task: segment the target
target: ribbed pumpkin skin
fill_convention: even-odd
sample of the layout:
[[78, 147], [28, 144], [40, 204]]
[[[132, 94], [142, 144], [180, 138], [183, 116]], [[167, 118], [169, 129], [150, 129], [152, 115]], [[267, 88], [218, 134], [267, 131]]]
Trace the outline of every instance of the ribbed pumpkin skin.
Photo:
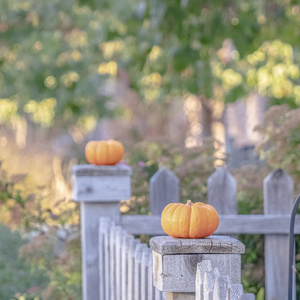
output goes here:
[[99, 165], [114, 165], [118, 163], [122, 158], [124, 153], [124, 149], [123, 145], [119, 142], [114, 140], [110, 140], [106, 141], [92, 141], [88, 142], [85, 149], [85, 153], [87, 161], [92, 164]]
[[191, 238], [189, 239], [203, 238], [209, 236], [215, 232], [218, 227], [219, 223], [219, 217], [217, 211], [211, 205], [202, 203], [203, 202], [191, 203], [189, 200], [187, 204], [177, 203], [172, 203], [167, 205], [164, 209], [161, 216], [161, 223], [162, 227], [166, 234], [173, 237], [178, 238]]

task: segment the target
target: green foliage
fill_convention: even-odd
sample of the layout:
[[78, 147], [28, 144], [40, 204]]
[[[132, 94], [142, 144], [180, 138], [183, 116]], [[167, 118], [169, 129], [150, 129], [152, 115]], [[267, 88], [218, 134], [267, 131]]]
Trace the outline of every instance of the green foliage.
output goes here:
[[[27, 290], [33, 287], [37, 287], [35, 294], [39, 294], [47, 285], [49, 281], [43, 270], [33, 267], [26, 263], [25, 260], [18, 256], [18, 249], [27, 242], [25, 241], [18, 232], [12, 232], [6, 227], [0, 224], [0, 241], [1, 239], [0, 248], [0, 284], [1, 288], [0, 293], [0, 299], [6, 300], [14, 298], [17, 294], [21, 295], [27, 292]], [[26, 299], [34, 299], [28, 296]]]
[[263, 139], [260, 145], [257, 146], [257, 150], [261, 157], [268, 160], [267, 161], [269, 165], [274, 168], [283, 168], [288, 174], [292, 175], [296, 186], [296, 192], [300, 192], [299, 179], [300, 181], [300, 156], [299, 152], [300, 142], [300, 108], [292, 110], [286, 105], [271, 107], [265, 115], [264, 123], [255, 129], [263, 135]]
[[[107, 83], [107, 79], [119, 80], [120, 71], [124, 69], [129, 76], [130, 87], [138, 92], [143, 101], [164, 101], [173, 95], [200, 94], [220, 100], [233, 101], [255, 89], [273, 98], [275, 104], [279, 101], [288, 101], [293, 105], [299, 105], [299, 92], [297, 66], [300, 57], [295, 54], [299, 46], [298, 32], [293, 29], [298, 27], [299, 5], [282, 1], [273, 1], [264, 7], [260, 1], [249, 2], [244, 0], [233, 3], [221, 1], [161, 1], [141, 2], [136, 0], [95, 2], [91, 1], [78, 3], [74, 0], [59, 1], [5, 0], [0, 2], [0, 10], [4, 12], [1, 22], [0, 69], [1, 109], [0, 122], [16, 119], [18, 115], [29, 114], [34, 122], [48, 128], [55, 123], [62, 125], [76, 124], [85, 132], [94, 127], [96, 119], [103, 116], [113, 116], [116, 112], [111, 104], [110, 93], [103, 92], [103, 88]], [[220, 77], [215, 71], [215, 64], [220, 64], [226, 78], [226, 70], [234, 70], [243, 79], [231, 87], [220, 85]], [[275, 43], [282, 45], [275, 51], [289, 59], [273, 63], [274, 54], [271, 50]], [[262, 87], [260, 75], [267, 68], [266, 80], [274, 75], [272, 86]], [[261, 56], [265, 49], [268, 53], [266, 60], [259, 58], [259, 66], [254, 63], [255, 57]], [[222, 44], [232, 39], [232, 44]], [[92, 8], [80, 4], [89, 4]], [[284, 51], [289, 48], [288, 54]]]
[[[265, 160], [268, 166], [260, 168], [252, 166], [245, 166], [239, 170], [235, 170], [234, 173], [238, 181], [238, 195], [239, 213], [244, 214], [259, 214], [263, 213], [263, 188], [262, 184], [264, 179], [273, 169], [282, 168], [293, 177], [295, 185], [295, 194], [300, 193], [299, 178], [299, 167], [299, 151], [300, 141], [299, 137], [300, 121], [300, 108], [291, 110], [288, 105], [282, 105], [280, 106], [273, 106], [266, 112], [264, 122], [255, 129], [263, 135], [262, 143], [258, 145], [256, 150], [260, 153], [261, 158]], [[246, 247], [246, 253], [242, 256], [243, 264], [243, 284], [249, 292], [253, 292], [257, 293], [257, 297], [263, 297], [262, 283], [263, 281], [263, 236], [243, 235], [239, 237]], [[299, 261], [300, 257], [296, 254], [297, 286], [297, 295], [299, 295], [300, 265]], [[298, 235], [296, 238], [296, 253], [299, 253], [300, 245], [300, 240]]]
[[132, 182], [133, 196], [131, 200], [125, 202], [121, 208], [121, 212], [127, 212], [137, 214], [149, 214], [149, 180], [159, 168], [162, 164], [173, 171], [180, 181], [181, 201], [185, 203], [188, 200], [206, 202], [207, 196], [207, 190], [206, 183], [207, 179], [213, 172], [216, 164], [224, 164], [225, 157], [217, 157], [213, 154], [220, 149], [220, 144], [213, 139], [209, 138], [204, 141], [202, 146], [187, 149], [174, 146], [165, 142], [142, 142], [133, 146], [127, 158], [129, 164], [133, 170]]
[[[256, 150], [260, 155], [263, 160], [264, 158], [273, 169], [280, 168], [284, 170], [295, 179], [294, 180], [295, 196], [300, 192], [300, 165], [299, 161], [300, 135], [299, 136], [300, 128], [300, 110], [299, 108], [291, 110], [288, 105], [282, 105], [278, 106], [274, 106], [269, 109], [265, 115], [264, 123], [255, 129], [263, 135], [263, 139], [260, 145], [258, 145]], [[300, 259], [299, 255], [296, 255], [296, 267], [297, 294], [298, 298], [300, 294], [299, 284], [300, 278]], [[300, 237], [296, 236], [295, 240], [296, 248], [296, 253], [299, 253], [300, 245]]]
[[56, 266], [54, 267], [54, 271], [51, 270], [49, 273], [50, 281], [51, 279], [52, 293], [50, 299], [54, 298], [65, 299], [70, 299], [79, 300], [82, 298], [81, 283], [81, 247], [80, 238], [75, 238], [67, 242], [66, 249], [66, 255], [62, 262], [58, 261]]
[[[42, 206], [43, 199], [41, 186], [38, 190], [37, 195], [31, 194], [27, 196], [24, 192], [24, 182], [27, 177], [23, 174], [8, 176], [2, 167], [0, 170], [0, 204], [1, 222], [4, 222], [11, 227], [16, 228], [22, 232], [27, 231], [35, 232], [38, 235], [30, 241], [21, 238], [19, 231], [13, 233], [7, 228], [0, 224], [0, 282], [1, 288], [0, 295], [0, 299], [36, 300], [41, 299], [77, 299], [81, 299], [81, 280], [80, 239], [73, 238], [67, 242], [67, 248], [62, 257], [56, 257], [54, 251], [57, 241], [56, 235], [57, 227], [50, 227], [53, 223], [61, 226], [70, 221], [71, 216], [69, 215], [71, 210], [66, 202], [59, 216], [54, 215]], [[72, 215], [76, 214], [78, 218], [78, 212], [72, 208]]]
[[49, 280], [49, 284], [42, 290], [42, 299], [68, 299], [81, 300], [81, 256], [80, 239], [76, 238], [70, 239], [66, 244], [66, 250], [58, 256], [54, 255], [54, 251], [57, 240], [56, 239], [56, 228], [51, 228], [48, 232], [41, 235], [39, 235], [28, 243], [22, 246], [20, 250], [20, 254], [34, 269], [41, 270]]
[[234, 57], [229, 63], [215, 62], [213, 68], [215, 76], [219, 79], [224, 92], [221, 96], [225, 98], [227, 102], [231, 102], [250, 93], [252, 90], [256, 90], [262, 95], [267, 97], [271, 100], [271, 104], [276, 104], [287, 103], [294, 108], [300, 105], [299, 67], [294, 60], [294, 55], [292, 45], [276, 40], [272, 42], [264, 42], [255, 52], [248, 55], [244, 58], [240, 59], [238, 53], [233, 51], [231, 55]]
[[97, 93], [99, 87], [106, 76], [98, 73], [99, 65], [104, 59], [99, 48], [102, 41], [106, 39], [106, 28], [116, 27], [120, 30], [122, 25], [112, 16], [94, 12], [88, 8], [79, 8], [74, 0], [63, 1], [42, 1], [37, 4], [35, 0], [27, 1], [18, 0], [13, 2], [9, 1], [1, 1], [0, 10], [7, 12], [4, 18], [2, 37], [5, 43], [0, 46], [1, 70], [0, 86], [2, 91], [2, 98], [7, 98], [10, 103], [17, 104], [18, 109], [17, 113], [27, 113], [32, 115], [33, 121], [47, 127], [53, 125], [54, 120], [58, 118], [64, 123], [81, 122], [109, 113], [105, 107], [105, 103]]
[[21, 228], [24, 230], [31, 230], [35, 229], [46, 222], [45, 209], [42, 208], [41, 203], [41, 196], [36, 197], [34, 194], [26, 195], [17, 187], [27, 175], [19, 174], [13, 175], [9, 178], [4, 170], [0, 166], [0, 211], [1, 221], [7, 225], [20, 229]]
[[[15, 184], [17, 183], [24, 178], [24, 175], [22, 174], [15, 175], [10, 178], [11, 179], [7, 178], [6, 172], [2, 169], [1, 169], [0, 176], [0, 192], [1, 190], [0, 197], [0, 204], [7, 204], [8, 200], [13, 200], [21, 206], [24, 207], [25, 203], [25, 199], [21, 196], [21, 191], [15, 188]], [[0, 163], [0, 168], [1, 168], [1, 164]]]

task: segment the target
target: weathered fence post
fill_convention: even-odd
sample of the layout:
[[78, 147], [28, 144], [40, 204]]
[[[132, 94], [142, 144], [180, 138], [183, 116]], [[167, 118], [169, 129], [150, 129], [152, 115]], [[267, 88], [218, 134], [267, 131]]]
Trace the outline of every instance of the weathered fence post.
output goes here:
[[[268, 300], [282, 300], [287, 299], [288, 291], [288, 262], [289, 244], [288, 235], [281, 234], [283, 235], [276, 234], [276, 235], [269, 234], [265, 236], [265, 276], [266, 298]], [[292, 210], [293, 202], [293, 179], [281, 169], [277, 169], [267, 176], [264, 181], [264, 215], [290, 215]]]
[[167, 300], [195, 300], [195, 287], [197, 264], [205, 260], [210, 260], [213, 268], [218, 267], [221, 276], [228, 276], [233, 284], [240, 284], [241, 280], [241, 254], [244, 253], [244, 245], [239, 241], [229, 237], [223, 236], [211, 236], [204, 239], [177, 239], [167, 236], [157, 236], [150, 239], [150, 244], [153, 254], [153, 270], [154, 286], [160, 290], [167, 293]]
[[[130, 182], [131, 168], [125, 165], [105, 166], [83, 165], [75, 165], [72, 170], [73, 186], [73, 201], [80, 202], [81, 212], [81, 236], [82, 258], [82, 280], [83, 300], [98, 300], [100, 293], [99, 289], [105, 285], [99, 283], [102, 279], [99, 275], [99, 262], [98, 239], [99, 217], [105, 216], [119, 224], [120, 215], [119, 204], [121, 200], [129, 199], [131, 195], [131, 186]], [[106, 269], [102, 266], [103, 273]], [[103, 291], [100, 292], [103, 296]]]

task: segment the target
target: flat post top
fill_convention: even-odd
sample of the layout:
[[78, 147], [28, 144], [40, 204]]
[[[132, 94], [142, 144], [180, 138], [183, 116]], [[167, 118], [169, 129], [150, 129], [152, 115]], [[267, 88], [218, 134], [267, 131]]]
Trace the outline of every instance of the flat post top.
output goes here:
[[74, 165], [72, 169], [72, 175], [75, 176], [131, 176], [132, 172], [131, 168], [127, 165], [122, 164], [110, 165], [95, 165], [90, 164], [86, 165]]
[[242, 254], [245, 252], [245, 248], [244, 244], [237, 240], [233, 238], [226, 236], [217, 236], [213, 235], [206, 238], [200, 239], [185, 239], [175, 238], [168, 236], [158, 236], [151, 238], [150, 243], [151, 249], [163, 255], [186, 254]]
[[131, 169], [128, 165], [121, 164], [115, 165], [77, 165], [73, 166], [72, 173], [73, 185], [72, 189], [73, 195], [73, 200], [77, 202], [118, 202], [122, 200], [130, 199], [131, 195]]

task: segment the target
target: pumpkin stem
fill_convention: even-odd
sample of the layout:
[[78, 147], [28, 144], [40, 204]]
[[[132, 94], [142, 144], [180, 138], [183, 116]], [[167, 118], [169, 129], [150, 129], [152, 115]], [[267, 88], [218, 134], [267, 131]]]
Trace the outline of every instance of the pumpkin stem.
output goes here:
[[186, 205], [190, 207], [192, 206], [192, 204], [191, 200], [187, 200], [187, 204]]

